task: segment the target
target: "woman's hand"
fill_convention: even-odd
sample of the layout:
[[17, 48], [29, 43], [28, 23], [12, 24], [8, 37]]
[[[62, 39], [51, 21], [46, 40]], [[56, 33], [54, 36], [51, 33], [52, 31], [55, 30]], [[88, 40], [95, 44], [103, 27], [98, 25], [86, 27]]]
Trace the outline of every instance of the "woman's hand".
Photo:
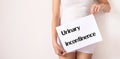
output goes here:
[[90, 13], [93, 14], [97, 13], [101, 11], [105, 12], [109, 12], [110, 10], [110, 5], [108, 4], [94, 4], [91, 6]]
[[90, 13], [93, 14], [94, 14], [98, 12], [102, 9], [102, 5], [98, 4], [94, 4], [91, 6]]
[[67, 54], [66, 53], [62, 47], [57, 43], [53, 43], [53, 47], [56, 54], [60, 56]]

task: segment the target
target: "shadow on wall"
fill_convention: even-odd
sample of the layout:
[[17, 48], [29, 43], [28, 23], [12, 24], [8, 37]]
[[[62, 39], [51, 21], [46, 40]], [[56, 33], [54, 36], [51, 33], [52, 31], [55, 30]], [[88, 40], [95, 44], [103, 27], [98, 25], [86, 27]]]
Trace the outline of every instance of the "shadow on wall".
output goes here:
[[119, 37], [120, 33], [119, 29], [120, 31], [120, 25], [119, 27], [120, 23], [120, 6], [119, 8], [120, 3], [119, 5], [120, 2], [114, 0], [110, 0], [111, 8], [111, 12], [109, 13], [104, 14], [100, 13], [95, 15], [96, 19], [97, 22], [103, 38], [103, 41], [97, 45], [95, 52], [93, 56], [93, 59], [120, 59], [120, 55], [119, 57], [120, 53], [119, 51], [120, 49], [120, 45], [119, 47], [120, 43], [120, 35]]

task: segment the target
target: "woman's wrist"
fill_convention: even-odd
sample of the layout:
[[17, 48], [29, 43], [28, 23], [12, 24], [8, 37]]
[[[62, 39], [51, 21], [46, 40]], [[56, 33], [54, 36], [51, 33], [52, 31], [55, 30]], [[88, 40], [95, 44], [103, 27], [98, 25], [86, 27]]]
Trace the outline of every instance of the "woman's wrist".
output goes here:
[[53, 44], [57, 44], [57, 40], [55, 39], [53, 39], [52, 42]]

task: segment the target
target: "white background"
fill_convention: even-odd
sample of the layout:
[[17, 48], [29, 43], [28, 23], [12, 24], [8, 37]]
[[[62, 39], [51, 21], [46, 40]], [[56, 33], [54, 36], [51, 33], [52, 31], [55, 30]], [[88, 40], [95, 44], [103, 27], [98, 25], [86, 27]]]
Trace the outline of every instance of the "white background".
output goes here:
[[[52, 1], [50, 0], [0, 0], [0, 59], [55, 59], [59, 58], [55, 54], [52, 47], [51, 38], [50, 26], [51, 24], [51, 5]], [[95, 52], [93, 56], [93, 59], [120, 59], [120, 38], [120, 7], [119, 9], [120, 1], [118, 0], [110, 0], [110, 3], [112, 7], [111, 13], [103, 15], [99, 14], [95, 16], [99, 16], [97, 19], [98, 24], [103, 37], [104, 41], [98, 44], [96, 48]]]

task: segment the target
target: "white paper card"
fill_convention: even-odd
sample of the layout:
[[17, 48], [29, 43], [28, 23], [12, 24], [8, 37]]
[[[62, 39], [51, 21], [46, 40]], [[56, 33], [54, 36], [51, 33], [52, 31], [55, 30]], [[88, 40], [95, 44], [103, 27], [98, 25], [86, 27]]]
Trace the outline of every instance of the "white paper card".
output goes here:
[[66, 52], [71, 52], [84, 47], [98, 42], [102, 41], [102, 38], [97, 25], [95, 19], [93, 15], [92, 14], [87, 16], [86, 16], [73, 21], [68, 22], [67, 24], [61, 25], [57, 27], [56, 28], [58, 35], [60, 39], [62, 45]]

